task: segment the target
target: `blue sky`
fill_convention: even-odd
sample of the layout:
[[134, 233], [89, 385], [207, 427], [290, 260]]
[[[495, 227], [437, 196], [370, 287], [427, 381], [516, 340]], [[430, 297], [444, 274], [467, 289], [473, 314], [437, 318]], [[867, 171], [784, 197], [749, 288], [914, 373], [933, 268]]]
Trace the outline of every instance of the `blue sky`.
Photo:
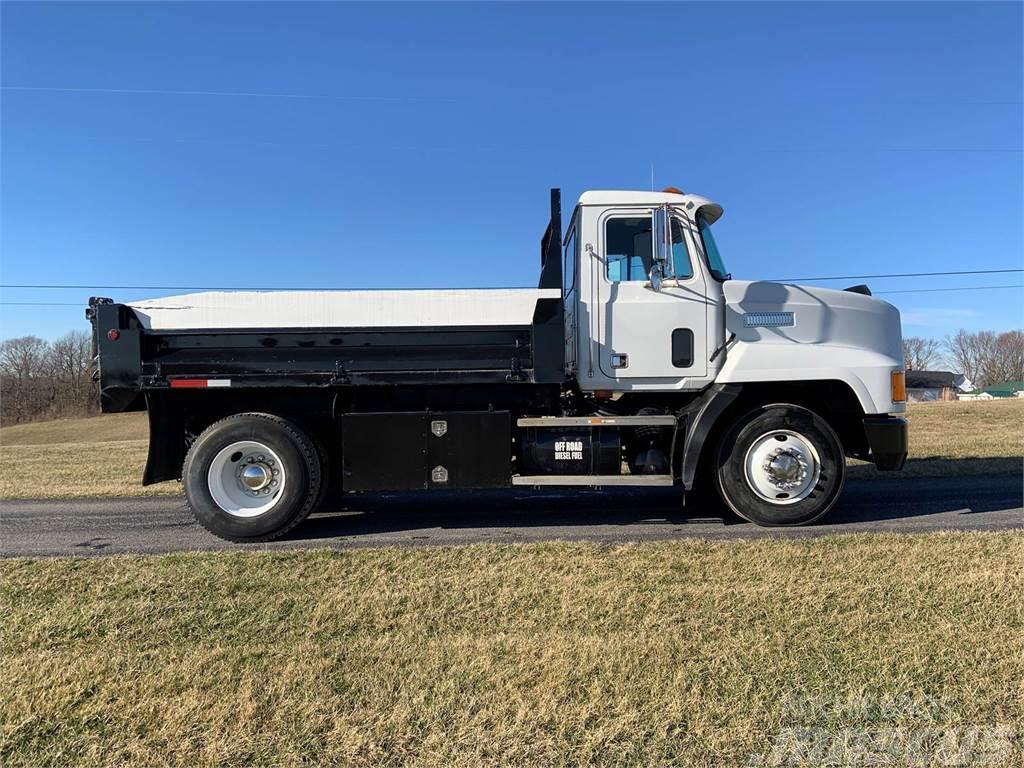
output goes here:
[[[670, 184], [714, 198], [726, 207], [715, 234], [734, 276], [760, 278], [1022, 267], [1022, 5], [1018, 3], [492, 4], [2, 4], [2, 26], [2, 282], [287, 287], [420, 287], [533, 285], [550, 186], [562, 186], [567, 206], [586, 188], [649, 188], [652, 161], [658, 187]], [[1006, 329], [1023, 323], [1021, 289], [887, 294], [904, 312], [904, 334], [940, 336], [957, 327]], [[54, 335], [84, 324], [81, 307], [0, 306], [0, 335]], [[869, 281], [876, 291], [1023, 283], [1021, 274]], [[2, 302], [84, 303], [91, 291], [6, 290]], [[105, 289], [96, 292], [126, 301], [162, 293]]]

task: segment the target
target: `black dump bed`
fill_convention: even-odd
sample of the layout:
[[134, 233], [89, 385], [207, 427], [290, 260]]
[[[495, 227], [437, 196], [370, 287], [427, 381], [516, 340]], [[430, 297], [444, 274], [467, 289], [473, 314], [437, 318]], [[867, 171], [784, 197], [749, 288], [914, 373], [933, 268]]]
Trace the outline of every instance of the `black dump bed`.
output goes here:
[[146, 330], [130, 307], [94, 297], [90, 302], [102, 410], [119, 411], [141, 408], [140, 396], [145, 390], [197, 386], [264, 387], [331, 387], [344, 385], [531, 382], [561, 380], [561, 359], [547, 359], [556, 351], [548, 345], [546, 358], [537, 365], [538, 340], [544, 349], [545, 330], [556, 324], [560, 342], [561, 315], [560, 300], [539, 299], [533, 325], [460, 327], [200, 330], [176, 331]]
[[[203, 386], [241, 388], [274, 387], [340, 387], [358, 385], [400, 385], [522, 383], [561, 383], [564, 379], [564, 347], [562, 299], [538, 299], [531, 324], [518, 326], [468, 326], [434, 327], [149, 330], [130, 307], [105, 298], [91, 298], [87, 312], [93, 328], [93, 341], [102, 410], [109, 412], [143, 409], [145, 391]], [[560, 251], [561, 220], [558, 190], [552, 190], [551, 218], [542, 240], [542, 265], [540, 287], [560, 287], [561, 274]]]

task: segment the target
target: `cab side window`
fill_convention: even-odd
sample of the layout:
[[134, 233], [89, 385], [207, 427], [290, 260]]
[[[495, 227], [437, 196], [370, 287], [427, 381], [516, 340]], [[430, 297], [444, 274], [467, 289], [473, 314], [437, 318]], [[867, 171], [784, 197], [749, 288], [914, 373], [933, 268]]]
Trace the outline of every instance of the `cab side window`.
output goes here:
[[671, 221], [672, 233], [672, 276], [679, 280], [685, 280], [693, 277], [693, 269], [680, 222], [674, 216]]
[[[652, 224], [650, 216], [610, 218], [606, 223], [605, 237], [606, 275], [610, 282], [645, 281], [649, 279], [652, 256]], [[693, 273], [688, 252], [679, 222], [672, 218], [672, 250], [674, 275], [679, 279], [688, 279]]]

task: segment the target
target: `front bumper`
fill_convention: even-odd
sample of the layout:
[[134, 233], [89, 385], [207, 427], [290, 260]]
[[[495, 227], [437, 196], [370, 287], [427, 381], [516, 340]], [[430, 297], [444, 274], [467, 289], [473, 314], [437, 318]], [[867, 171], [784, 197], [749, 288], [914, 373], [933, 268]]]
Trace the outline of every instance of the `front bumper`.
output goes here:
[[902, 417], [890, 416], [869, 416], [862, 419], [870, 452], [869, 460], [873, 461], [877, 469], [884, 471], [897, 471], [903, 468], [908, 452], [908, 429], [906, 419]]

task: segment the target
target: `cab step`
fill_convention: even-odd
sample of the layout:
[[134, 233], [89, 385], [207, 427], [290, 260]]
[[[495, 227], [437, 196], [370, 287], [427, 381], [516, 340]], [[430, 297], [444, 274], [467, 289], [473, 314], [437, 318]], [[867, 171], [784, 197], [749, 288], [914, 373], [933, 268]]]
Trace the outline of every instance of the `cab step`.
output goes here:
[[522, 417], [517, 419], [517, 427], [562, 428], [602, 426], [642, 426], [653, 425], [674, 426], [678, 423], [678, 419], [675, 415], [658, 414], [637, 416], [589, 416], [555, 417], [551, 416], [537, 417]]
[[672, 476], [668, 474], [662, 475], [518, 475], [512, 477], [512, 485], [539, 486], [672, 486], [674, 482]]

